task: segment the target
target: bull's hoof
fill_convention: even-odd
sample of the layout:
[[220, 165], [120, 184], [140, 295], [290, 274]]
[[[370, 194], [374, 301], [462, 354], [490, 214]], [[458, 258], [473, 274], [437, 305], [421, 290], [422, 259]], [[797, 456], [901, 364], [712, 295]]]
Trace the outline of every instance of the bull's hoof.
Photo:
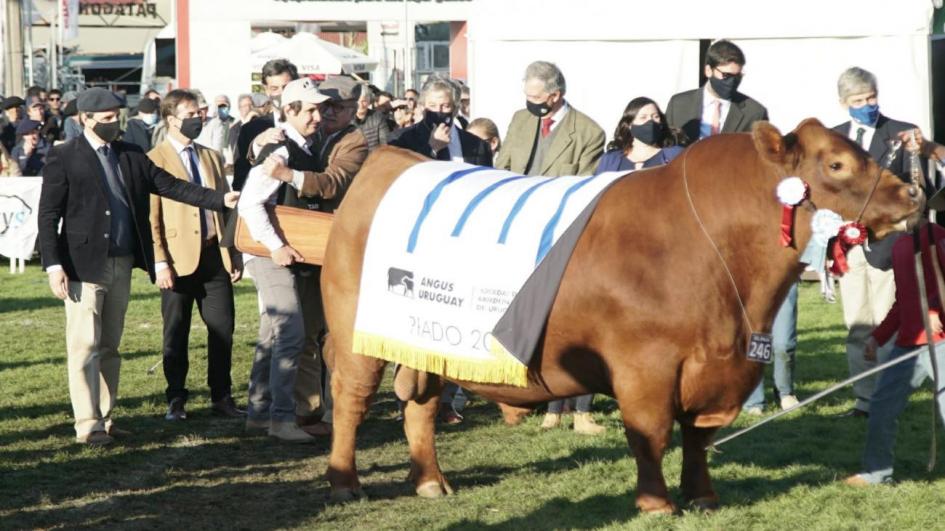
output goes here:
[[358, 487], [353, 489], [349, 488], [337, 488], [331, 490], [329, 498], [330, 503], [347, 503], [349, 502], [367, 500], [367, 496], [364, 492], [362, 488]]
[[653, 496], [639, 496], [636, 501], [636, 505], [641, 512], [649, 514], [673, 514], [677, 511], [675, 505], [667, 499]]
[[709, 496], [705, 497], [693, 498], [689, 503], [690, 509], [703, 512], [713, 512], [719, 509], [719, 500], [717, 496]]
[[439, 498], [444, 496], [453, 494], [453, 490], [446, 481], [441, 482], [437, 481], [429, 481], [417, 486], [416, 491], [417, 495], [423, 498]]

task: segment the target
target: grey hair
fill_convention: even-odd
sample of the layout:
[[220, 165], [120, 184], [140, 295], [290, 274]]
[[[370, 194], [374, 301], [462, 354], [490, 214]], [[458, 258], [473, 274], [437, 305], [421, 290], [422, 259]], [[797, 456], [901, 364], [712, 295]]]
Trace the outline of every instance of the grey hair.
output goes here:
[[445, 77], [433, 74], [423, 84], [420, 94], [419, 101], [425, 103], [430, 93], [442, 91], [447, 93], [451, 99], [454, 116], [458, 111], [458, 106], [461, 96], [460, 89], [456, 83]]
[[535, 61], [526, 68], [525, 75], [523, 81], [526, 82], [533, 79], [539, 80], [543, 82], [546, 93], [551, 93], [559, 90], [563, 96], [566, 92], [566, 82], [563, 74], [559, 68], [553, 63], [545, 61]]
[[237, 99], [238, 104], [242, 102], [244, 100], [250, 100], [250, 101], [252, 105], [252, 96], [251, 94], [243, 93], [242, 95], [241, 93]]
[[867, 70], [857, 67], [851, 67], [844, 71], [840, 76], [838, 80], [838, 93], [841, 100], [845, 100], [849, 96], [873, 91], [878, 92], [876, 76]]

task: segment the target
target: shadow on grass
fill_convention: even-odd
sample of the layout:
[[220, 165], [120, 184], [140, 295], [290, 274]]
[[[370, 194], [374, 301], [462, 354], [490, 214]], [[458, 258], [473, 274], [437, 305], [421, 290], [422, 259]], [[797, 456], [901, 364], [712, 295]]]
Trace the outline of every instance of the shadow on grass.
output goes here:
[[[27, 312], [52, 308], [63, 308], [63, 301], [56, 298], [50, 293], [48, 297], [39, 297], [19, 298], [13, 297], [0, 299], [0, 314], [12, 312]], [[133, 292], [128, 299], [132, 302], [139, 301], [145, 301], [157, 298], [160, 299], [160, 292], [155, 288], [154, 292], [149, 291], [145, 292]]]
[[[0, 361], [0, 372], [8, 370], [28, 368], [40, 365], [55, 364], [62, 364], [64, 370], [66, 365], [66, 358], [64, 341], [62, 347], [63, 353], [59, 356], [53, 356], [39, 359], [35, 359], [14, 361]], [[120, 355], [124, 363], [125, 362], [141, 358], [153, 357], [156, 361], [160, 355], [160, 350], [138, 350], [136, 351], [126, 352], [122, 351]], [[5, 413], [0, 410], [0, 414]]]

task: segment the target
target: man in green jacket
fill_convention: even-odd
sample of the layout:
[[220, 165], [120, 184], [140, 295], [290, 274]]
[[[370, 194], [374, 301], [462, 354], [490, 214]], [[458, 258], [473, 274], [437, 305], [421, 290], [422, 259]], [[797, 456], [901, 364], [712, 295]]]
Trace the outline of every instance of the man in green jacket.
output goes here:
[[558, 176], [593, 175], [604, 147], [605, 135], [601, 127], [590, 118], [573, 107], [565, 100], [566, 84], [563, 74], [554, 63], [535, 61], [527, 67], [524, 79], [524, 91], [526, 99], [526, 108], [515, 113], [496, 161], [496, 167], [527, 175]]

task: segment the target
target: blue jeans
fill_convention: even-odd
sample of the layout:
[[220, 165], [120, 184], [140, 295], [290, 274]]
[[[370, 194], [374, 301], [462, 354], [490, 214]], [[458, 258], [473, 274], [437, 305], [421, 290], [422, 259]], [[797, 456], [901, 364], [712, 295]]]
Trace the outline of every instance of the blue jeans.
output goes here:
[[[794, 394], [794, 370], [797, 342], [797, 316], [798, 282], [795, 282], [790, 288], [775, 318], [772, 329], [774, 357], [773, 364], [775, 390], [780, 397]], [[763, 407], [765, 402], [764, 389], [764, 376], [761, 381], [746, 401], [743, 407]]]
[[[863, 458], [863, 471], [859, 474], [870, 483], [891, 482], [893, 473], [894, 449], [899, 416], [904, 409], [912, 392], [933, 374], [929, 354], [925, 346], [917, 347], [896, 347], [891, 352], [889, 359], [899, 358], [917, 348], [922, 348], [923, 352], [917, 357], [886, 369], [880, 374], [875, 390], [870, 400], [871, 406], [866, 442]], [[939, 411], [945, 424], [945, 382], [942, 374], [945, 370], [945, 347], [940, 346], [936, 351], [936, 359], [940, 374], [940, 380], [937, 396]]]

